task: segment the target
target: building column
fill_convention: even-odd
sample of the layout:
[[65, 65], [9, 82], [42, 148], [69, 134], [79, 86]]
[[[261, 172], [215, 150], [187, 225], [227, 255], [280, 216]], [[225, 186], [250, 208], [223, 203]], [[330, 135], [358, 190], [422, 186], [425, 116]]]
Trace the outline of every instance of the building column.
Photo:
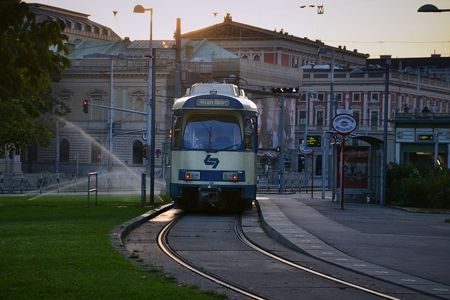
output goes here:
[[394, 161], [396, 164], [400, 164], [401, 156], [401, 143], [399, 142], [395, 142], [395, 154]]

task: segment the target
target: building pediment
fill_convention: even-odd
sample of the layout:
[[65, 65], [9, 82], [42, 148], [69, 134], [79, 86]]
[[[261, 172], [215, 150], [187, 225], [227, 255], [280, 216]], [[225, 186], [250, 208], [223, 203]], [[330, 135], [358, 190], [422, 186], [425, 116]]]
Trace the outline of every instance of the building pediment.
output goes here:
[[186, 33], [182, 35], [182, 39], [206, 39], [210, 40], [229, 39], [263, 39], [286, 38], [296, 38], [282, 30], [278, 31], [274, 30], [269, 30], [233, 21], [232, 20], [230, 15], [227, 15], [224, 19], [223, 23], [216, 24], [199, 30]]

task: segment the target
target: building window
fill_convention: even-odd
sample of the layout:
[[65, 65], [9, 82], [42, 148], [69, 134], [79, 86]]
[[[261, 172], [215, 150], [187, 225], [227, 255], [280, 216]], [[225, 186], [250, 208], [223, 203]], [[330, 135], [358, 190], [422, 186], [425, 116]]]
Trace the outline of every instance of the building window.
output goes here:
[[355, 102], [361, 102], [361, 93], [359, 92], [353, 92], [352, 95], [352, 101]]
[[292, 57], [292, 67], [297, 68], [299, 67], [299, 58], [297, 56], [293, 56], [295, 57]]
[[371, 93], [370, 101], [373, 102], [379, 102], [380, 98], [380, 93], [378, 92], [371, 92], [370, 95]]
[[306, 102], [306, 98], [307, 94], [305, 93], [301, 93], [300, 96], [300, 101], [302, 102]]
[[341, 93], [334, 93], [334, 101], [341, 102], [342, 102], [343, 98], [343, 94]]
[[92, 32], [92, 27], [89, 25], [85, 25], [85, 31], [88, 32]]
[[132, 151], [133, 155], [132, 159], [132, 163], [136, 165], [142, 165], [144, 160], [144, 156], [143, 149], [144, 151], [143, 143], [140, 141], [138, 140], [134, 141], [132, 148], [133, 147]]
[[316, 111], [316, 126], [320, 128], [322, 128], [324, 124], [324, 111], [320, 110], [321, 111]]
[[248, 60], [248, 55], [247, 54], [243, 54], [241, 57], [241, 59]]
[[[88, 94], [88, 99], [90, 99], [91, 100], [93, 104], [104, 105], [105, 105], [104, 100], [105, 99], [107, 94], [105, 92], [98, 90], [94, 90]], [[104, 110], [106, 109], [95, 107], [89, 108], [91, 120], [105, 120], [106, 122], [107, 111]]]
[[325, 101], [325, 93], [318, 93], [317, 95], [317, 99], [322, 102]]
[[318, 79], [323, 78], [328, 78], [328, 74], [326, 73], [317, 73], [312, 76], [315, 78], [320, 78]]
[[60, 143], [60, 149], [59, 158], [60, 162], [68, 162], [70, 158], [70, 144], [68, 140], [66, 139], [62, 139]]
[[299, 111], [298, 118], [298, 125], [302, 126], [301, 127], [301, 128], [305, 128], [306, 122], [306, 111], [302, 110], [303, 111]]
[[77, 22], [75, 25], [75, 29], [78, 30], [82, 30], [82, 24]]
[[379, 112], [375, 110], [371, 111], [370, 112], [370, 126], [373, 128], [377, 128], [379, 123]]
[[261, 59], [260, 55], [256, 54], [255, 56], [254, 54], [253, 60], [256, 61], [261, 61]]
[[97, 140], [91, 144], [91, 163], [97, 163], [101, 162], [101, 144], [99, 140]]
[[360, 122], [360, 111], [358, 110], [353, 110], [353, 116], [355, 119], [358, 127], [362, 125]]

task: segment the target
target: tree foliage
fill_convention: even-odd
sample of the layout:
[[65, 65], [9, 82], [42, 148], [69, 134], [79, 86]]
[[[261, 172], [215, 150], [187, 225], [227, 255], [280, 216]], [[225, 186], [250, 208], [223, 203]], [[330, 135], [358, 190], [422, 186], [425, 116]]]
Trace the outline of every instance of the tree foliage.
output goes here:
[[27, 4], [18, 0], [0, 0], [0, 66], [0, 147], [11, 142], [17, 148], [33, 143], [44, 144], [48, 142], [52, 135], [46, 115], [53, 113], [56, 107], [63, 105], [56, 97], [52, 96], [51, 87], [52, 82], [60, 78], [64, 69], [69, 65], [69, 61], [64, 55], [67, 49], [64, 43], [67, 38], [62, 32], [65, 25], [60, 21], [49, 20], [37, 22], [35, 14], [31, 13]]

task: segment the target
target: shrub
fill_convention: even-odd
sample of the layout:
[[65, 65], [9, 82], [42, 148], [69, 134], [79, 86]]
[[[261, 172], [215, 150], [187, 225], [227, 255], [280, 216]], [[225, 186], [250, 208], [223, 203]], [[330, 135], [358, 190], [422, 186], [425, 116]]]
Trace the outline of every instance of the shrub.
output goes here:
[[428, 208], [450, 208], [450, 171], [437, 169], [419, 169], [415, 166], [411, 165], [390, 165], [388, 169], [386, 185], [387, 190], [387, 203], [395, 205]]

